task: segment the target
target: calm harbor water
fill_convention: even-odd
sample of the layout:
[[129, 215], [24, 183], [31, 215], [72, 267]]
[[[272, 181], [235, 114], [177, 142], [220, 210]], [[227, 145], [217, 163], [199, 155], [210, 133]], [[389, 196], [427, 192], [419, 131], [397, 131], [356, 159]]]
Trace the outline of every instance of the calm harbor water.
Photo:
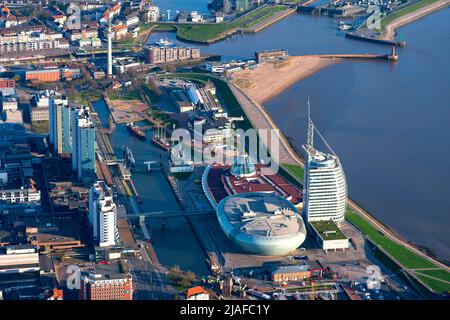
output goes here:
[[[153, 244], [159, 260], [162, 263], [169, 266], [177, 265], [186, 270], [191, 270], [199, 274], [205, 274], [207, 269], [204, 259], [204, 254], [192, 231], [184, 218], [171, 219], [166, 221], [164, 232], [161, 227], [161, 221], [153, 218], [150, 222]], [[133, 180], [136, 187], [142, 200], [141, 209], [143, 212], [166, 211], [179, 211], [180, 209], [175, 197], [167, 181], [162, 172], [155, 171], [150, 174], [144, 173], [137, 173], [133, 174]], [[158, 148], [151, 144], [150, 139], [142, 141], [130, 135], [125, 125], [117, 125], [110, 137], [111, 143], [117, 158], [122, 158], [122, 146], [126, 146], [131, 149], [136, 160], [137, 166], [142, 166], [144, 161], [159, 161], [161, 152]], [[107, 126], [110, 114], [104, 100], [100, 100], [92, 105], [98, 114], [103, 126]], [[151, 138], [151, 133], [147, 132], [147, 138]]]
[[[293, 86], [267, 103], [266, 107], [285, 133], [299, 146], [305, 141], [306, 99], [311, 96], [312, 115], [318, 128], [341, 159], [346, 173], [350, 196], [377, 218], [397, 231], [407, 239], [430, 248], [440, 257], [450, 260], [450, 238], [448, 230], [450, 226], [450, 121], [450, 56], [446, 53], [450, 52], [450, 9], [444, 9], [399, 29], [407, 42], [407, 47], [399, 50], [400, 59], [397, 64], [382, 62], [343, 62], [323, 70]], [[254, 35], [236, 36], [216, 44], [200, 46], [203, 53], [221, 54], [224, 59], [252, 57], [256, 50], [279, 48], [287, 48], [292, 55], [333, 53], [388, 53], [389, 47], [347, 39], [336, 28], [336, 20], [330, 18], [305, 15], [294, 15]], [[176, 41], [174, 33], [152, 34], [149, 43], [161, 37]]]
[[202, 0], [156, 0], [152, 1], [160, 8], [161, 13], [166, 13], [167, 10], [171, 10], [171, 14], [173, 17], [176, 11], [185, 11], [189, 12], [193, 11], [197, 11], [200, 13], [208, 13], [207, 5], [208, 1]]

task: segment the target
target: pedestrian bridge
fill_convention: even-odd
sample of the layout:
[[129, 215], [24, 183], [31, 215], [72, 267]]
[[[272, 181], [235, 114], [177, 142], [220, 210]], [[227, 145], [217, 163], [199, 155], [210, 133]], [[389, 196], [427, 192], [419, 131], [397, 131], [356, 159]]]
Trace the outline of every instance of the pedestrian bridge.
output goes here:
[[140, 213], [130, 214], [127, 215], [128, 218], [135, 218], [144, 219], [148, 218], [159, 219], [166, 219], [182, 217], [195, 216], [201, 216], [214, 215], [216, 214], [214, 210], [197, 210], [195, 211], [160, 211]]

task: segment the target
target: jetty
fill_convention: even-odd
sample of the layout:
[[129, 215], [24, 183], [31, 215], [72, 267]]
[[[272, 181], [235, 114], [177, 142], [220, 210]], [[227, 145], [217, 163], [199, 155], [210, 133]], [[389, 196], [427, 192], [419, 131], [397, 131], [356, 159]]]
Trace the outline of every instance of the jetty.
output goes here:
[[352, 39], [370, 42], [386, 45], [402, 47], [406, 47], [406, 42], [404, 41], [398, 41], [394, 40], [382, 39], [353, 32], [347, 32], [345, 35], [346, 38]]

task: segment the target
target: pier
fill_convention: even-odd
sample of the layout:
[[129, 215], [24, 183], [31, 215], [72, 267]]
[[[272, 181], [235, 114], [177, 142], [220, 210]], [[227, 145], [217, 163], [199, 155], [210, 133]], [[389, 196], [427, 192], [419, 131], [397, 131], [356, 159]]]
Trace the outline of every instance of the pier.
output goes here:
[[307, 56], [320, 58], [335, 59], [346, 59], [367, 60], [379, 60], [394, 61], [398, 61], [398, 56], [395, 49], [395, 46], [393, 46], [391, 52], [388, 54], [383, 55], [371, 54], [335, 54], [313, 55], [309, 55]]
[[405, 47], [407, 42], [403, 41], [397, 41], [393, 40], [381, 39], [375, 37], [367, 36], [357, 33], [351, 32], [345, 33], [345, 37], [352, 39], [370, 42], [386, 45], [393, 46]]

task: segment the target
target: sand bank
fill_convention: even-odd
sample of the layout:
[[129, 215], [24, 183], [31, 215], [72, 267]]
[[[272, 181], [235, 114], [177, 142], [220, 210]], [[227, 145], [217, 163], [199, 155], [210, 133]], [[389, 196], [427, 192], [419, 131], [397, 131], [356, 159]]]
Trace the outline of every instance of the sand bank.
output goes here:
[[338, 62], [341, 60], [306, 56], [291, 56], [287, 61], [272, 63], [264, 63], [260, 65], [255, 69], [248, 69], [235, 72], [232, 76], [232, 82], [241, 89], [248, 95], [257, 102], [261, 104], [279, 94], [300, 80], [314, 73], [323, 68]]

